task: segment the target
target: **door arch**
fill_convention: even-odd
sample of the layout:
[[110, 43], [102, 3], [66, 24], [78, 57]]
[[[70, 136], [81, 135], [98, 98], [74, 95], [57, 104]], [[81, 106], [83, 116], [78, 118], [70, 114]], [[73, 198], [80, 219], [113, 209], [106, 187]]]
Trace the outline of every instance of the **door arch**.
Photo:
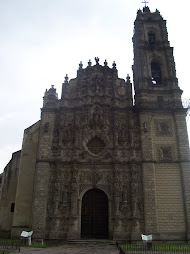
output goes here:
[[84, 195], [82, 199], [81, 223], [81, 238], [89, 238], [104, 239], [108, 238], [108, 198], [106, 194], [102, 190], [98, 189], [89, 189]]

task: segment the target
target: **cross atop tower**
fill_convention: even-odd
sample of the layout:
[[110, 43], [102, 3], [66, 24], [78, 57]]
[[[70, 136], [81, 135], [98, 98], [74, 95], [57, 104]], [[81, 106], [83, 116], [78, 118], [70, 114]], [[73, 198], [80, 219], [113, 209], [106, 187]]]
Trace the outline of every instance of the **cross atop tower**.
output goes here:
[[150, 3], [145, 0], [143, 1], [145, 2], [141, 2], [145, 4], [145, 7], [147, 7], [147, 3]]

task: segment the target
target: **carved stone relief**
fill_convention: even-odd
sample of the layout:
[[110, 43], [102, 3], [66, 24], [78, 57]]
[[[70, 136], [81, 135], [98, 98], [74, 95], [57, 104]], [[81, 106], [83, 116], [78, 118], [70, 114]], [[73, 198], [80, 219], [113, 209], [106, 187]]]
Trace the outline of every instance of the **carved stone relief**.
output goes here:
[[127, 91], [126, 86], [124, 81], [122, 82], [121, 80], [120, 84], [117, 89], [117, 92], [119, 96], [125, 96]]
[[72, 144], [74, 143], [74, 128], [72, 123], [67, 123], [67, 124], [63, 130], [62, 135], [62, 141], [63, 145]]
[[125, 145], [128, 140], [126, 139], [128, 138], [127, 127], [126, 123], [122, 123], [121, 122], [120, 127], [118, 134], [118, 144], [121, 145]]
[[161, 120], [157, 120], [153, 121], [155, 122], [156, 135], [159, 136], [170, 136], [174, 135], [172, 133], [172, 127], [171, 120], [169, 119], [165, 120], [165, 119]]
[[100, 95], [105, 93], [105, 78], [102, 73], [95, 73], [91, 76], [90, 89], [91, 94], [96, 94]]
[[[106, 75], [98, 72], [92, 75], [89, 71], [85, 77], [80, 75], [80, 80], [76, 81], [77, 87], [77, 92], [72, 92], [73, 86], [68, 90], [67, 95], [72, 99], [69, 105], [69, 97], [66, 98], [68, 104], [58, 111], [55, 119], [52, 144], [53, 158], [56, 161], [54, 166], [51, 170], [50, 179], [48, 186], [47, 215], [47, 226], [50, 230], [71, 231], [77, 223], [80, 214], [79, 210], [80, 204], [78, 203], [82, 193], [92, 188], [99, 188], [105, 191], [109, 197], [111, 216], [114, 226], [114, 232], [120, 232], [121, 228], [124, 232], [128, 232], [134, 227], [139, 228], [138, 223], [132, 226], [132, 221], [138, 220], [141, 226], [143, 214], [143, 201], [141, 168], [136, 164], [140, 159], [140, 130], [138, 116], [131, 110], [126, 110], [120, 100], [127, 94], [126, 85], [123, 81], [113, 80], [113, 77], [107, 77]], [[117, 104], [115, 104], [113, 97], [109, 105], [108, 96], [117, 96]], [[79, 96], [74, 100], [74, 96]], [[77, 108], [77, 99], [79, 103]]]
[[161, 145], [163, 146], [159, 146], [157, 149], [158, 159], [161, 161], [169, 161], [173, 160], [174, 156], [174, 151], [173, 146]]

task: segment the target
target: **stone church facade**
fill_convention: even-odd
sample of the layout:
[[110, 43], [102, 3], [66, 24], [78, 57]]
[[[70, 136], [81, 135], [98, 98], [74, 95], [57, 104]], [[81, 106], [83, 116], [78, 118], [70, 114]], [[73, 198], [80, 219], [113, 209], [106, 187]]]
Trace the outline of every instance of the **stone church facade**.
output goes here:
[[86, 68], [80, 63], [76, 78], [69, 80], [67, 75], [62, 86], [62, 94], [60, 100], [53, 86], [45, 92], [41, 114], [41, 120], [28, 128], [24, 132], [22, 150], [15, 153], [3, 172], [0, 196], [0, 236], [18, 237], [23, 230], [34, 230], [34, 238], [53, 239], [70, 239], [93, 238], [136, 240], [140, 239], [141, 233], [148, 234], [153, 234], [153, 239], [172, 240], [190, 240], [189, 228], [190, 220], [190, 158], [188, 138], [186, 124], [186, 110], [182, 105], [181, 96], [182, 92], [178, 85], [173, 54], [173, 50], [170, 46], [167, 33], [166, 24], [158, 10], [151, 12], [147, 6], [142, 10], [138, 11], [136, 20], [133, 40], [134, 48], [134, 58], [133, 71], [135, 98], [132, 93], [132, 86], [129, 76], [125, 80], [118, 77], [115, 61], [110, 69], [106, 60], [102, 66], [96, 57], [94, 66], [90, 60]]

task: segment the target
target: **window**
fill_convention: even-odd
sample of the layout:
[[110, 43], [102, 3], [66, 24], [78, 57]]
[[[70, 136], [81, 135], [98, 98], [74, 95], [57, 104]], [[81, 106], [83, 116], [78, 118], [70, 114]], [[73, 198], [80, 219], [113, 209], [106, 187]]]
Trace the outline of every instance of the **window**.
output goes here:
[[10, 212], [14, 213], [12, 212], [14, 212], [15, 203], [11, 203], [11, 208]]
[[88, 150], [92, 153], [96, 155], [102, 152], [106, 145], [105, 144], [103, 140], [98, 137], [95, 136], [95, 137], [90, 140], [87, 145]]
[[152, 62], [151, 65], [152, 82], [153, 84], [155, 84], [153, 85], [161, 83], [162, 79], [161, 70], [159, 63], [155, 62]]
[[148, 34], [148, 41], [150, 45], [154, 45], [156, 42], [156, 37], [155, 33], [151, 32], [149, 33]]

